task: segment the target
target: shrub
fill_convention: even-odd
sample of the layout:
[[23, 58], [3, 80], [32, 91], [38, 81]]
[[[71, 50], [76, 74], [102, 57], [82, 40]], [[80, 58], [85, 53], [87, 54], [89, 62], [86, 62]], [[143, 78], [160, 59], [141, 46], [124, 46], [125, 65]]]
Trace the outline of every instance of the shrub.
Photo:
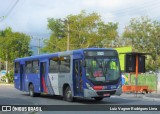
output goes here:
[[8, 83], [13, 83], [14, 79], [14, 73], [12, 69], [10, 72], [6, 74], [5, 78], [8, 78]]

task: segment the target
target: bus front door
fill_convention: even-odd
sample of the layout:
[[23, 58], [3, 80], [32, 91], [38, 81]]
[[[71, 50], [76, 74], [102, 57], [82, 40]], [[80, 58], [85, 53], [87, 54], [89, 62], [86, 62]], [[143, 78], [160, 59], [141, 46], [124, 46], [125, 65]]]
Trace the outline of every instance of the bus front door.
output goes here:
[[82, 96], [83, 94], [83, 87], [82, 72], [82, 59], [75, 59], [73, 63], [73, 83], [74, 95], [77, 96]]

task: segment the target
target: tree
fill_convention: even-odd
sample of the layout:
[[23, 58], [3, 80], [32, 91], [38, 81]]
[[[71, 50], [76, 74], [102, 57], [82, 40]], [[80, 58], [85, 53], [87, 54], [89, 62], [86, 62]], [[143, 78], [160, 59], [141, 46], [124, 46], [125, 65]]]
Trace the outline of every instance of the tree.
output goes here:
[[158, 62], [157, 63], [159, 57], [158, 57], [160, 53], [160, 42], [159, 44], [160, 38], [160, 22], [150, 20], [148, 17], [142, 17], [138, 18], [132, 18], [129, 24], [126, 28], [123, 34], [123, 37], [130, 40], [135, 51], [143, 52], [147, 52], [151, 53], [151, 58], [146, 62], [148, 63], [147, 68], [151, 68], [152, 67], [155, 71], [155, 66]]
[[[12, 32], [12, 30], [13, 29], [9, 28], [4, 29], [6, 30], [0, 31], [0, 56], [2, 60], [7, 61], [7, 64], [6, 65], [8, 66], [8, 63], [9, 62], [9, 68], [13, 67], [13, 60], [16, 58], [23, 57], [27, 56], [31, 54], [31, 51], [29, 49], [30, 37], [22, 33], [16, 32]], [[7, 70], [8, 73], [8, 67], [7, 66]]]
[[64, 19], [59, 19], [49, 18], [48, 21], [48, 29], [51, 30], [51, 34], [50, 39], [44, 41], [45, 47], [41, 50], [44, 52], [48, 52], [65, 51], [67, 48], [67, 40], [69, 36], [70, 43], [69, 48], [70, 46], [70, 50], [82, 48], [93, 47], [93, 46], [102, 47], [106, 46], [111, 42], [105, 42], [104, 39], [106, 39], [109, 41], [113, 40], [117, 37], [118, 33], [117, 31], [118, 27], [118, 23], [113, 23], [111, 22], [107, 23], [107, 24], [102, 21], [100, 15], [94, 12], [89, 14], [88, 15], [85, 11], [81, 11], [81, 13], [76, 15], [69, 15]]

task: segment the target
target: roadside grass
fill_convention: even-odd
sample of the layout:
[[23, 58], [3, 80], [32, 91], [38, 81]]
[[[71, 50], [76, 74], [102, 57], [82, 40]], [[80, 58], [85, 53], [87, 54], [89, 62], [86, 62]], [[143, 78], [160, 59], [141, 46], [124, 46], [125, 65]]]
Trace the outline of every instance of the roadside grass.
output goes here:
[[8, 84], [5, 82], [0, 82], [0, 84]]
[[[157, 87], [156, 82], [156, 74], [139, 74], [138, 77], [138, 85], [147, 85], [148, 86], [150, 90], [156, 90], [156, 85]], [[131, 77], [131, 85], [135, 85], [135, 74], [132, 74]]]
[[0, 84], [13, 84], [15, 83], [10, 83], [4, 82], [0, 82]]

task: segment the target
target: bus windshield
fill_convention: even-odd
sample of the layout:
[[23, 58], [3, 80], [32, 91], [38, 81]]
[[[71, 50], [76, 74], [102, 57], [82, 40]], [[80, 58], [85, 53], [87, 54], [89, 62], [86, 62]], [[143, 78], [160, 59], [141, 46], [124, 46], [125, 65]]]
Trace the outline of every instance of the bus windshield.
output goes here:
[[117, 57], [90, 57], [85, 59], [86, 65], [86, 75], [87, 79], [91, 81], [91, 82], [98, 83], [108, 82], [116, 80], [120, 77], [120, 68], [119, 61]]

